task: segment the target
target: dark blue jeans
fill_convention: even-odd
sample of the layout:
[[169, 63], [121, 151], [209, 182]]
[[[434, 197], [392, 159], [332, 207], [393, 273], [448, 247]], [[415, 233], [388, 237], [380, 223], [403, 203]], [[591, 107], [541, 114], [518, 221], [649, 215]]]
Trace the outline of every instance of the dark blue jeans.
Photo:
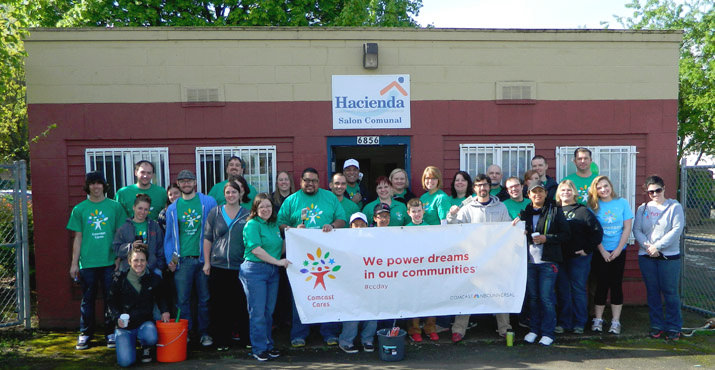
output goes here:
[[250, 330], [250, 336], [253, 353], [259, 354], [265, 351], [273, 349], [272, 331], [272, 317], [277, 298], [279, 281], [279, 267], [271, 264], [259, 262], [245, 261], [241, 264], [239, 276], [248, 302], [248, 307]]
[[575, 328], [584, 328], [588, 318], [587, 305], [588, 301], [587, 292], [587, 282], [591, 266], [592, 253], [587, 255], [567, 259], [558, 266], [560, 267], [557, 279], [558, 307], [558, 325], [568, 330]]
[[79, 270], [80, 280], [82, 292], [80, 326], [80, 331], [82, 335], [93, 336], [95, 329], [95, 304], [98, 284], [102, 292], [104, 303], [104, 334], [108, 335], [114, 332], [114, 323], [112, 323], [108, 315], [107, 299], [112, 280], [114, 269], [114, 265], [109, 266], [92, 268], [84, 268]]
[[554, 291], [558, 270], [557, 264], [549, 262], [538, 264], [529, 263], [527, 267], [527, 290], [529, 302], [530, 322], [530, 331], [538, 335], [554, 338], [554, 329], [556, 325], [556, 315], [554, 297]]
[[[646, 288], [649, 309], [650, 325], [652, 329], [677, 332], [680, 332], [682, 325], [681, 302], [679, 297], [678, 288], [681, 266], [681, 261], [678, 259], [670, 259], [666, 260], [640, 255], [638, 259], [640, 268]], [[665, 303], [665, 310], [663, 310], [663, 303]]]
[[197, 308], [198, 328], [198, 334], [202, 336], [208, 333], [209, 323], [210, 319], [209, 306], [210, 293], [209, 286], [209, 279], [202, 270], [203, 265], [198, 258], [188, 257], [181, 257], [179, 266], [174, 275], [174, 279], [177, 296], [177, 305], [180, 310], [180, 318], [189, 320], [189, 331], [194, 328], [190, 301], [192, 290], [195, 286], [198, 300]]

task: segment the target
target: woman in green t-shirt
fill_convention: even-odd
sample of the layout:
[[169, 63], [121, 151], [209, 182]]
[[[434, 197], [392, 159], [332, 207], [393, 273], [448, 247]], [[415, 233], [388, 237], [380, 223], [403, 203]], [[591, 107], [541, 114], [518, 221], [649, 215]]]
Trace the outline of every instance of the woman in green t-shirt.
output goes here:
[[455, 173], [451, 186], [451, 205], [455, 205], [461, 208], [462, 202], [466, 199], [474, 194], [473, 183], [471, 177], [467, 172], [463, 171], [459, 171]]
[[449, 197], [441, 188], [443, 184], [442, 172], [436, 166], [429, 166], [425, 168], [422, 177], [422, 185], [426, 192], [420, 197], [420, 201], [423, 203], [425, 212], [423, 220], [426, 225], [440, 225], [442, 220], [445, 220], [451, 206], [451, 201]]
[[253, 355], [258, 361], [263, 361], [280, 356], [280, 352], [273, 348], [273, 341], [271, 335], [272, 317], [277, 297], [279, 281], [279, 268], [288, 266], [290, 262], [286, 259], [281, 257], [284, 247], [276, 220], [273, 203], [269, 195], [262, 193], [256, 196], [253, 202], [249, 216], [249, 220], [244, 227], [243, 234], [245, 248], [244, 261], [241, 265], [239, 276], [244, 288], [248, 303], [250, 327], [250, 333]]
[[385, 176], [380, 176], [375, 180], [377, 199], [367, 204], [362, 211], [369, 220], [373, 220], [373, 210], [377, 205], [382, 203], [387, 204], [390, 208], [391, 217], [390, 218], [389, 226], [405, 226], [409, 221], [405, 204], [393, 199], [392, 184], [390, 180]]

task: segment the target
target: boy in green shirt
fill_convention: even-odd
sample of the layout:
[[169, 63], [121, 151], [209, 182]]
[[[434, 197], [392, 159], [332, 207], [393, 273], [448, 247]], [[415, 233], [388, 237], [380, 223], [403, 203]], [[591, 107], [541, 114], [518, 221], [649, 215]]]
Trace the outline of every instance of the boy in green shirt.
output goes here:
[[90, 197], [74, 207], [66, 228], [75, 232], [72, 250], [72, 260], [70, 270], [70, 277], [81, 284], [82, 292], [80, 324], [80, 333], [75, 349], [82, 350], [89, 348], [89, 341], [94, 332], [95, 320], [94, 308], [98, 284], [100, 285], [105, 302], [104, 307], [105, 316], [104, 329], [107, 340], [107, 345], [110, 349], [115, 347], [114, 330], [114, 323], [109, 320], [106, 298], [110, 287], [115, 266], [115, 256], [112, 246], [114, 235], [127, 216], [120, 204], [113, 200], [106, 198], [105, 193], [109, 187], [102, 172], [91, 172], [86, 175], [84, 190]]

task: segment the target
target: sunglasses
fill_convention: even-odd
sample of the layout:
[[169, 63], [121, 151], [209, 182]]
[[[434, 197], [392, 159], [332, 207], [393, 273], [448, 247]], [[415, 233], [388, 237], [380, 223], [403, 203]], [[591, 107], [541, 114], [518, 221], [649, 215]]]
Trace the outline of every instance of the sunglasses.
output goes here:
[[662, 193], [663, 192], [663, 188], [656, 188], [658, 189], [651, 190], [647, 190], [647, 192], [649, 195], [653, 195]]

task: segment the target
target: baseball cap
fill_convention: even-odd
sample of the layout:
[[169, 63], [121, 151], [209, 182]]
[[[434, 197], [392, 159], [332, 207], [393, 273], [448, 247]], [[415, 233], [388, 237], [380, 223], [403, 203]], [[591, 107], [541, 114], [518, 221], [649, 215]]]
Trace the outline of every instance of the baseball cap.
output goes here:
[[535, 184], [530, 185], [528, 191], [530, 192], [535, 189], [537, 188], [541, 188], [545, 190], [545, 189], [544, 185], [540, 182], [538, 182]]
[[196, 176], [189, 170], [181, 170], [178, 175], [177, 177], [177, 181], [180, 180], [188, 179], [191, 180], [196, 180]]
[[343, 169], [346, 169], [347, 167], [354, 166], [359, 169], [360, 168], [359, 163], [356, 159], [351, 159], [353, 158], [346, 160], [344, 163]]
[[354, 223], [352, 222], [358, 219], [363, 220], [366, 224], [368, 223], [367, 218], [365, 214], [361, 212], [356, 212], [351, 215], [349, 224], [350, 224]]
[[384, 203], [378, 203], [374, 208], [374, 214], [377, 215], [384, 212], [390, 212], [390, 206]]

